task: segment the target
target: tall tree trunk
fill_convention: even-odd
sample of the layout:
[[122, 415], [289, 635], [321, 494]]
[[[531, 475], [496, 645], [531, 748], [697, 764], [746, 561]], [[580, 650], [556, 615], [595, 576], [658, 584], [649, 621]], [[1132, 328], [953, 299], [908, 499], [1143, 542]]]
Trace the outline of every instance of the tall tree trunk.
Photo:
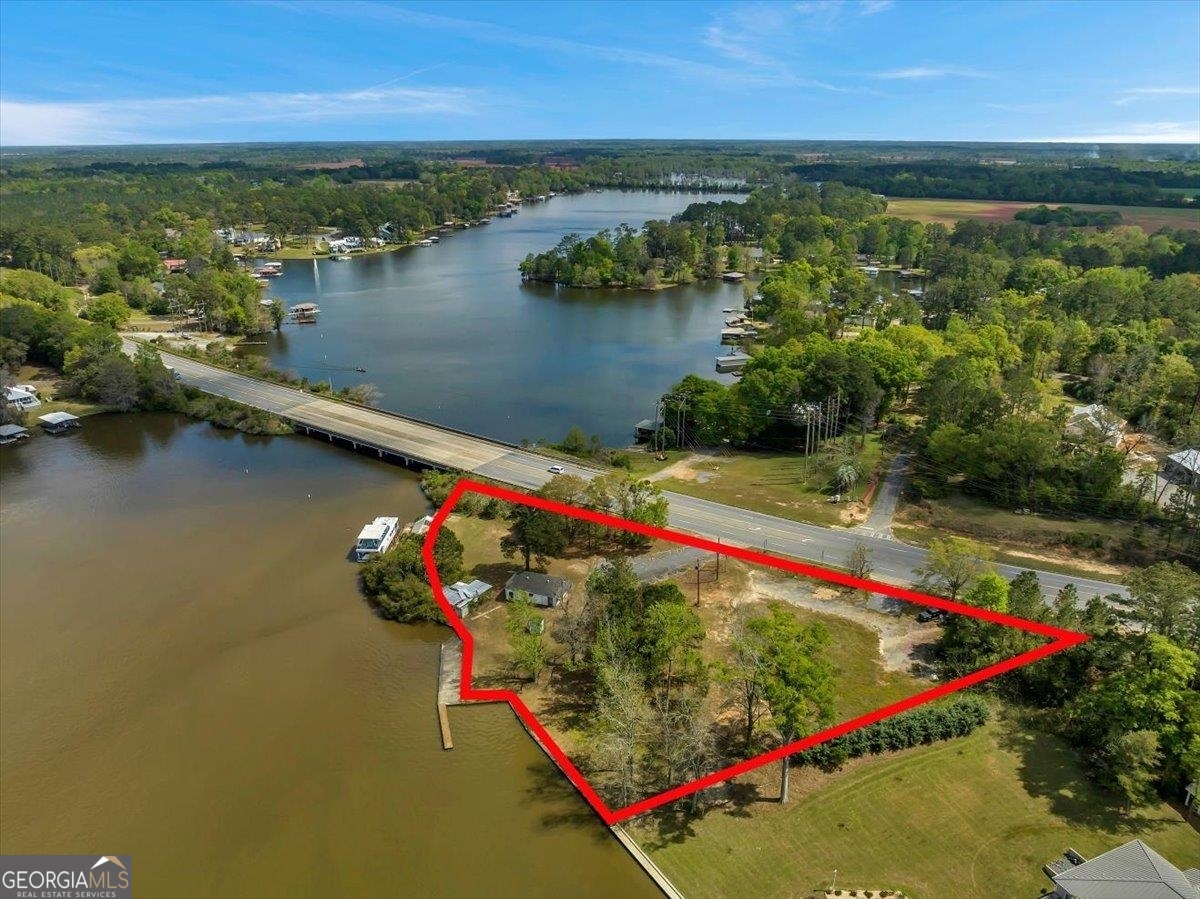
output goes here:
[[528, 543], [526, 543], [523, 550], [525, 568], [526, 572], [531, 570], [531, 549]]
[[779, 800], [781, 804], [786, 803], [788, 800], [790, 777], [790, 755], [782, 757], [782, 772], [780, 798]]

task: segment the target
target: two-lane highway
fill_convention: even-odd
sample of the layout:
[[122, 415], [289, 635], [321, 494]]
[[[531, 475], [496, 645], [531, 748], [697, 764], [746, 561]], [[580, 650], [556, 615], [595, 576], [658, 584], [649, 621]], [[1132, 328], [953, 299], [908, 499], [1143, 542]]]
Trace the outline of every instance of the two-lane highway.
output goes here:
[[[234, 373], [173, 354], [167, 358], [188, 385], [277, 414], [298, 425], [395, 455], [444, 468], [455, 468], [522, 488], [538, 488], [553, 476], [547, 470], [552, 461], [537, 453], [383, 411], [351, 405]], [[857, 542], [862, 542], [872, 550], [873, 578], [904, 585], [912, 583], [926, 556], [924, 549], [858, 531], [805, 524], [667, 491], [671, 527], [720, 541], [832, 566], [842, 565]], [[1038, 570], [1043, 590], [1050, 596], [1069, 583], [1074, 583], [1082, 598], [1126, 592], [1122, 585]], [[562, 462], [567, 472], [589, 480], [598, 473], [595, 469]], [[998, 571], [1010, 579], [1022, 569], [1000, 564]], [[126, 340], [126, 350], [132, 352], [135, 344]]]

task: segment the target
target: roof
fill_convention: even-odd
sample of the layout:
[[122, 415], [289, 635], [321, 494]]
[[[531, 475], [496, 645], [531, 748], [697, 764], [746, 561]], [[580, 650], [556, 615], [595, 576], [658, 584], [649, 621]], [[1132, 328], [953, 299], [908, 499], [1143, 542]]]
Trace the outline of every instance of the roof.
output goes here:
[[443, 595], [454, 607], [458, 608], [476, 599], [491, 589], [492, 585], [477, 579], [468, 583], [460, 581], [452, 585], [443, 588]]
[[38, 417], [39, 421], [50, 425], [63, 424], [78, 420], [78, 416], [65, 412], [59, 411], [45, 414]]
[[557, 599], [565, 595], [570, 589], [570, 582], [562, 578], [536, 572], [522, 571], [515, 574], [509, 579], [506, 585], [507, 590], [519, 590], [535, 595], [548, 596]]
[[35, 399], [35, 394], [18, 387], [5, 387], [5, 399], [10, 402], [18, 400]]
[[360, 541], [365, 539], [376, 540], [381, 540], [398, 522], [397, 518], [389, 517], [378, 517], [372, 522], [363, 527], [358, 537]]
[[1168, 459], [1193, 473], [1200, 474], [1200, 450], [1194, 448], [1177, 452], [1168, 456]]
[[1180, 870], [1140, 840], [1134, 840], [1054, 877], [1054, 882], [1065, 889], [1073, 899], [1200, 899], [1200, 894]]
[[635, 428], [637, 430], [649, 430], [655, 428], [655, 423], [652, 419], [643, 419], [636, 423]]
[[0, 438], [15, 437], [29, 433], [26, 428], [13, 424], [0, 425]]

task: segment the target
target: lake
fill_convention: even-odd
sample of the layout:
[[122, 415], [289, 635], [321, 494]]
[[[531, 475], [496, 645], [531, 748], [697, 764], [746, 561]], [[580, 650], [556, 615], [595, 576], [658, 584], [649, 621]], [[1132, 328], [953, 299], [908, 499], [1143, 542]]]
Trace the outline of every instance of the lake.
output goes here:
[[322, 311], [317, 325], [287, 325], [261, 348], [276, 366], [339, 387], [367, 381], [382, 390], [381, 407], [508, 442], [560, 438], [575, 424], [615, 446], [630, 444], [635, 422], [653, 416], [656, 400], [689, 372], [729, 382], [728, 376], [713, 373], [725, 307], [742, 308], [744, 287], [716, 280], [653, 292], [574, 289], [522, 282], [517, 266], [526, 255], [552, 249], [568, 232], [589, 235], [624, 222], [638, 228], [648, 219], [668, 218], [693, 202], [744, 199], [744, 195], [607, 191], [571, 195], [524, 206], [518, 215], [443, 236], [437, 245], [355, 257], [346, 262], [306, 260], [287, 261], [266, 294], [290, 304], [316, 299]]
[[0, 449], [0, 853], [132, 854], [138, 896], [556, 897], [654, 897], [659, 892], [523, 730], [506, 705], [451, 709], [455, 749], [442, 751], [435, 708], [438, 646], [451, 632], [435, 626], [403, 626], [377, 619], [359, 595], [348, 551], [361, 525], [380, 513], [414, 519], [427, 509], [414, 475], [303, 437], [255, 438], [170, 415], [89, 416], [80, 431]]

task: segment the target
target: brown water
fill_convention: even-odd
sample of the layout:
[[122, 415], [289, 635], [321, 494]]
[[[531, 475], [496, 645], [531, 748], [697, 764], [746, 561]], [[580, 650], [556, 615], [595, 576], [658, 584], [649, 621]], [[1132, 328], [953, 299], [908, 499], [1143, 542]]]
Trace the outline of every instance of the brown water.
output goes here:
[[380, 513], [415, 518], [425, 507], [414, 478], [400, 470], [303, 438], [256, 439], [171, 416], [90, 417], [81, 432], [0, 449], [0, 853], [133, 854], [137, 896], [260, 896], [635, 897], [659, 894], [527, 736], [505, 705], [451, 710], [455, 750], [441, 750], [434, 703], [438, 642], [449, 634], [440, 628], [401, 626], [376, 619], [360, 599], [346, 551], [363, 522]]

